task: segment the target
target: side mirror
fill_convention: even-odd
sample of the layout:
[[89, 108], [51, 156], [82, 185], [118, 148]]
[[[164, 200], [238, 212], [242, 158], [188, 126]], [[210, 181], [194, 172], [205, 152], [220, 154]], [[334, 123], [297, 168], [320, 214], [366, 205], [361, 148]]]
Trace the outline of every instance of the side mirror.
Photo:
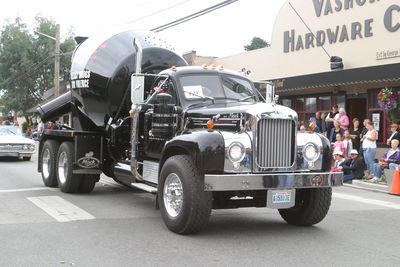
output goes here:
[[144, 87], [145, 81], [144, 76], [140, 75], [141, 76], [136, 76], [134, 73], [131, 77], [131, 100], [132, 104], [136, 104], [143, 103], [144, 99]]
[[266, 103], [273, 103], [274, 101], [275, 89], [274, 84], [270, 83], [267, 83], [266, 86]]

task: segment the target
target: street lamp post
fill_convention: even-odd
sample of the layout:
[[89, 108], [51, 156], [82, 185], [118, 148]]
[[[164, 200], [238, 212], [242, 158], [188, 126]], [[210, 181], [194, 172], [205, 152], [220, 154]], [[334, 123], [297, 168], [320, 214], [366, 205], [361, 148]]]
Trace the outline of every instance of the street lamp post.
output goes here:
[[60, 25], [56, 23], [56, 35], [55, 37], [36, 31], [33, 32], [51, 39], [55, 41], [55, 45], [54, 56], [55, 56], [54, 63], [54, 96], [57, 97], [60, 95], [60, 87], [59, 83], [60, 69]]

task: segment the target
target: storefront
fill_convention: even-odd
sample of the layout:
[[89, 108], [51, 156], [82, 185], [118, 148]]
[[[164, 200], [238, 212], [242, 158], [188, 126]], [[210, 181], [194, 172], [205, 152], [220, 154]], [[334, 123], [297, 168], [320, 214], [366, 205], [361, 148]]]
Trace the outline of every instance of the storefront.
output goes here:
[[[378, 104], [378, 94], [381, 89], [387, 87], [396, 92], [400, 89], [400, 3], [396, 0], [379, 1], [375, 0], [290, 0], [283, 5], [276, 19], [271, 40], [271, 47], [251, 51], [241, 54], [215, 59], [213, 63], [222, 64], [227, 68], [239, 70], [244, 69], [251, 70], [250, 78], [254, 81], [272, 81], [276, 84], [277, 92], [281, 99], [281, 103], [294, 109], [298, 112], [300, 121], [307, 121], [316, 111], [329, 112], [332, 106], [336, 104], [346, 109], [348, 116], [352, 119], [356, 117], [362, 120], [366, 118], [373, 119], [376, 128], [379, 132], [379, 141], [383, 143], [387, 139], [389, 124], [396, 118], [390, 118]], [[331, 63], [332, 57], [340, 58], [342, 62]]]

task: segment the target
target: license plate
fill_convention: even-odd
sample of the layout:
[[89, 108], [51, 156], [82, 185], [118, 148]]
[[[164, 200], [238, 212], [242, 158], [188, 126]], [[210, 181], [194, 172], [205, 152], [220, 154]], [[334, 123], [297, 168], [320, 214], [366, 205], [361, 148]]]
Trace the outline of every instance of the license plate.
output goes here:
[[291, 201], [291, 191], [289, 190], [280, 190], [278, 191], [272, 191], [272, 202], [273, 204], [277, 204], [290, 203]]
[[284, 209], [293, 207], [295, 205], [296, 191], [295, 189], [283, 189], [279, 190], [268, 190], [267, 193], [267, 207], [275, 209]]

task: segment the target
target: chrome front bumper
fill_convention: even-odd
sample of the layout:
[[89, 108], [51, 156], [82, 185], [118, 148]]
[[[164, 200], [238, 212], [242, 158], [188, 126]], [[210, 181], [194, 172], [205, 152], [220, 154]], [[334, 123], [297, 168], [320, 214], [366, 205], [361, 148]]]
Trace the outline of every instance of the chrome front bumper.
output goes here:
[[0, 151], [0, 157], [25, 157], [32, 156], [33, 152], [21, 152], [5, 151]]
[[229, 174], [221, 175], [205, 174], [205, 191], [235, 191], [256, 190], [279, 189], [306, 188], [317, 188], [339, 186], [343, 185], [343, 173], [333, 172], [326, 173], [286, 173], [264, 174]]

